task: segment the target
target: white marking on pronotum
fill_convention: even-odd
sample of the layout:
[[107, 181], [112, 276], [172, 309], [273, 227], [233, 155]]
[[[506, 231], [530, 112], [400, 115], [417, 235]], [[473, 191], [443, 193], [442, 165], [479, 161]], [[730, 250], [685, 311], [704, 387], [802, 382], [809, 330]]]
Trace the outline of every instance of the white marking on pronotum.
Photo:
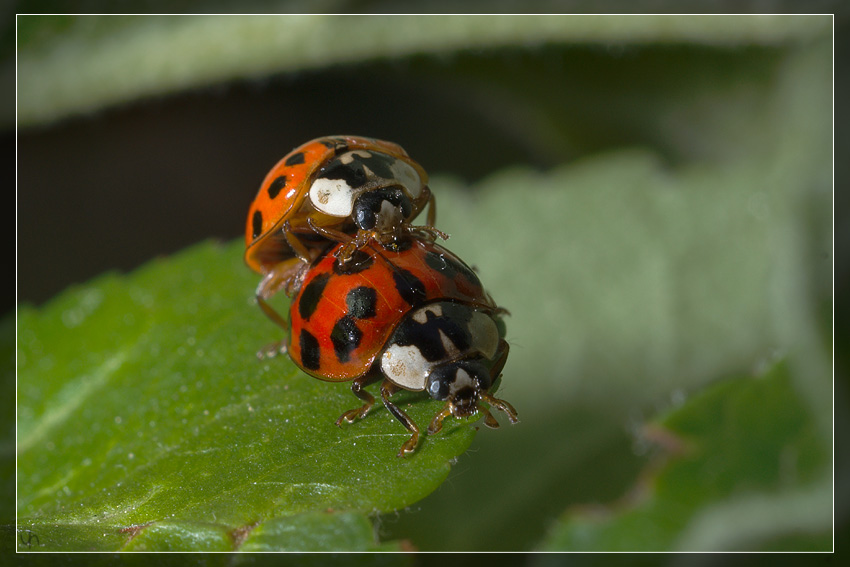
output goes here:
[[425, 324], [427, 321], [427, 312], [433, 313], [437, 317], [442, 317], [442, 313], [443, 314], [441, 305], [437, 304], [426, 306], [415, 311], [412, 315], [413, 320], [420, 324]]
[[353, 150], [343, 154], [338, 158], [341, 163], [347, 165], [355, 161], [354, 158], [358, 157], [366, 159], [373, 157], [373, 155], [371, 152], [364, 150]]
[[351, 215], [353, 208], [353, 203], [355, 198], [354, 191], [344, 180], [338, 179], [329, 179], [322, 178], [314, 180], [309, 192], [311, 201], [317, 210], [331, 216], [340, 217], [346, 217]]
[[426, 379], [433, 365], [426, 360], [416, 346], [402, 346], [393, 344], [382, 354], [381, 369], [385, 376], [398, 385], [409, 390], [424, 390]]
[[449, 358], [453, 358], [459, 354], [460, 352], [450, 338], [446, 335], [442, 329], [438, 329], [439, 335], [443, 346]]

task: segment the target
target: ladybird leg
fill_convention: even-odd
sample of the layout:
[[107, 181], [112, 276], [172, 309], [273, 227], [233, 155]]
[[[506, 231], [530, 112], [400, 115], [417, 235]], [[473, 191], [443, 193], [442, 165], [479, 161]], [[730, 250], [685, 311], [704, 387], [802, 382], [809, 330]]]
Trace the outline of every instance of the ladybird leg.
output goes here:
[[273, 266], [265, 273], [256, 290], [255, 294], [258, 304], [263, 312], [274, 322], [284, 329], [289, 330], [288, 324], [285, 318], [275, 311], [267, 301], [274, 295], [283, 289], [289, 295], [291, 286], [298, 278], [306, 266], [296, 258], [291, 258]]
[[426, 205], [428, 208], [425, 225], [406, 225], [402, 228], [408, 235], [421, 238], [429, 239], [434, 241], [438, 238], [445, 240], [449, 238], [448, 234], [435, 228], [436, 216], [436, 198], [434, 193], [429, 193], [429, 197]]
[[[479, 394], [488, 404], [504, 412], [508, 417], [512, 424], [518, 423], [518, 420], [516, 411], [511, 404], [504, 400], [499, 399], [486, 392]], [[490, 426], [489, 421], [486, 425]], [[491, 420], [492, 416], [490, 416]]]
[[428, 226], [433, 227], [436, 221], [436, 199], [434, 193], [430, 193], [428, 204], [428, 212], [426, 218], [426, 225]]
[[409, 235], [434, 241], [438, 238], [445, 240], [449, 239], [450, 235], [432, 226], [426, 225], [419, 225], [417, 226], [405, 226], [404, 230]]
[[338, 242], [343, 242], [347, 243], [353, 240], [351, 236], [341, 231], [327, 227], [319, 226], [311, 216], [307, 216], [307, 224], [313, 231], [330, 240]]
[[[258, 305], [265, 315], [288, 333], [289, 327], [287, 320], [270, 305], [267, 300], [278, 292], [284, 290], [287, 295], [291, 295], [291, 287], [299, 278], [306, 265], [296, 258], [291, 258], [274, 266], [264, 275], [255, 292], [255, 297]], [[258, 358], [272, 357], [286, 352], [286, 338], [265, 346], [257, 353]]]
[[511, 314], [509, 310], [505, 308], [501, 307], [496, 307], [494, 311], [493, 312], [494, 315], [503, 315], [510, 316]]
[[414, 421], [403, 411], [389, 400], [389, 397], [399, 390], [399, 387], [388, 380], [384, 380], [381, 386], [381, 395], [384, 404], [394, 417], [400, 421], [412, 434], [410, 438], [402, 445], [397, 455], [399, 457], [403, 457], [414, 451], [418, 443], [420, 432], [418, 427]]
[[[287, 348], [287, 339], [285, 338], [279, 341], [273, 342], [262, 347], [256, 354], [258, 359], [272, 358], [279, 354], [285, 353]], [[284, 317], [272, 308], [263, 298], [258, 295], [256, 299], [259, 307], [271, 320], [288, 332], [289, 328], [288, 324]]]
[[366, 375], [354, 380], [351, 386], [351, 390], [354, 395], [365, 402], [361, 407], [346, 411], [336, 421], [336, 426], [341, 426], [343, 421], [351, 423], [366, 416], [373, 406], [375, 398], [363, 388], [368, 381]]
[[438, 433], [441, 429], [443, 420], [447, 417], [452, 414], [452, 405], [449, 401], [439, 413], [435, 415], [428, 427], [427, 433], [430, 435]]
[[290, 224], [288, 220], [284, 223], [282, 230], [285, 239], [287, 243], [291, 248], [297, 257], [303, 262], [307, 264], [312, 263], [312, 255], [307, 248], [296, 235], [292, 232]]
[[327, 227], [323, 227], [315, 223], [312, 217], [307, 216], [307, 224], [317, 233], [332, 241], [343, 243], [345, 244], [335, 252], [335, 257], [343, 264], [349, 261], [354, 252], [364, 246], [373, 237], [374, 231], [358, 231], [358, 234], [354, 237], [344, 232]]
[[492, 415], [489, 410], [485, 408], [479, 407], [479, 411], [484, 414], [484, 421], [486, 426], [493, 429], [496, 429], [500, 427], [500, 425], [496, 419]]
[[[518, 422], [516, 411], [510, 403], [495, 397], [488, 392], [479, 392], [480, 397], [490, 405], [504, 412], [508, 417], [511, 423], [514, 424]], [[498, 350], [499, 355], [491, 370], [491, 382], [495, 383], [506, 362], [509, 350], [509, 345], [506, 341], [502, 340]], [[495, 421], [490, 414], [490, 421], [486, 418], [489, 413], [485, 415], [485, 424], [493, 428], [491, 421]]]

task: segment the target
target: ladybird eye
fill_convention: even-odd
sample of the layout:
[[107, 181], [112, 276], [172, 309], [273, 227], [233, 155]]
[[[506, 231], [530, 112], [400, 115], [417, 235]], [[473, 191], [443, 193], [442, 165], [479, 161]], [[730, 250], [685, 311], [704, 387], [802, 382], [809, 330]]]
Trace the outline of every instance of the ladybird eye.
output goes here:
[[450, 366], [441, 366], [433, 369], [428, 378], [427, 390], [429, 395], [434, 399], [439, 400], [445, 400], [449, 396], [450, 390], [450, 385], [454, 379], [454, 372], [455, 368]]
[[358, 204], [355, 204], [354, 213], [354, 220], [356, 225], [363, 230], [370, 230], [374, 228], [377, 221], [376, 216], [372, 210], [366, 206], [362, 200], [358, 200]]

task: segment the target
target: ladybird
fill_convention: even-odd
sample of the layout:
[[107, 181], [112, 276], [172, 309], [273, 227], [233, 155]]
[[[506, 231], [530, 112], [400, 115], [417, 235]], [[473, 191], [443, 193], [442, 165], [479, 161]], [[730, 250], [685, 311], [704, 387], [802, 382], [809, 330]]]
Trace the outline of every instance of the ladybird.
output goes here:
[[509, 347], [504, 338], [503, 309], [498, 308], [482, 286], [475, 272], [456, 256], [431, 240], [407, 239], [396, 249], [388, 250], [373, 243], [356, 252], [350, 262], [341, 262], [335, 255], [340, 243], [311, 264], [292, 300], [289, 315], [291, 329], [286, 350], [293, 361], [310, 376], [332, 382], [352, 381], [351, 390], [364, 404], [341, 415], [336, 425], [366, 417], [376, 400], [363, 386], [383, 377], [380, 389], [383, 404], [412, 434], [400, 448], [399, 457], [415, 450], [421, 432], [415, 422], [389, 398], [399, 390], [422, 391], [447, 403], [428, 425], [429, 435], [438, 432], [447, 416], [466, 417], [481, 411], [488, 427], [498, 427], [498, 423], [481, 401], [506, 413], [513, 424], [517, 421], [515, 408], [490, 393], [506, 362]]
[[[447, 236], [433, 227], [436, 212], [434, 197], [427, 184], [428, 173], [397, 144], [372, 138], [342, 135], [317, 138], [292, 150], [269, 171], [249, 209], [246, 227], [246, 247], [244, 260], [251, 269], [264, 275], [255, 293], [261, 309], [278, 324], [285, 326], [285, 321], [268, 305], [267, 300], [281, 289], [291, 295], [305, 264], [310, 264], [330, 242], [344, 242], [335, 252], [342, 262], [347, 262], [355, 251], [372, 240], [390, 248], [405, 235], [434, 239]], [[429, 205], [427, 226], [411, 226], [410, 221]]]

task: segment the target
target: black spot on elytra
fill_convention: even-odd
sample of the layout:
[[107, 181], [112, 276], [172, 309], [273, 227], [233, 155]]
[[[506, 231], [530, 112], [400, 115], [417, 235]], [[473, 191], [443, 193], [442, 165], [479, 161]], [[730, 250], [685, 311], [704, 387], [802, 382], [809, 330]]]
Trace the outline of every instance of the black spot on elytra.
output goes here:
[[311, 370], [318, 370], [320, 366], [320, 352], [318, 340], [310, 333], [306, 330], [302, 328], [299, 338], [299, 343], [301, 354], [301, 363], [304, 368]]
[[452, 256], [435, 252], [430, 250], [426, 252], [425, 259], [426, 264], [433, 269], [443, 274], [450, 279], [454, 279], [456, 275], [460, 275], [471, 284], [477, 287], [481, 287], [480, 280], [475, 272], [465, 264]]
[[285, 164], [286, 166], [290, 166], [299, 165], [305, 163], [305, 156], [303, 152], [298, 152], [293, 154], [286, 159]]
[[287, 177], [283, 175], [274, 179], [270, 184], [267, 191], [270, 198], [275, 199], [280, 192], [286, 185], [287, 181]]
[[406, 317], [395, 330], [391, 338], [391, 343], [403, 346], [415, 346], [426, 360], [430, 362], [445, 360], [448, 354], [445, 348], [441, 334], [446, 336], [460, 352], [465, 352], [470, 348], [472, 341], [468, 328], [468, 322], [472, 312], [467, 308], [450, 303], [443, 302], [438, 304], [442, 307], [442, 315], [438, 316], [430, 311], [426, 311], [426, 320], [423, 324], [418, 322], [411, 317]]
[[369, 268], [374, 262], [374, 258], [367, 253], [361, 250], [356, 250], [347, 262], [343, 263], [338, 260], [333, 263], [333, 272], [338, 275], [351, 275], [359, 273]]
[[306, 321], [310, 318], [317, 308], [325, 287], [330, 277], [326, 272], [317, 276], [306, 285], [303, 289], [300, 297], [298, 301], [298, 310], [300, 317]]
[[347, 311], [347, 315], [357, 319], [367, 319], [376, 316], [377, 293], [375, 289], [367, 286], [360, 286], [348, 292], [346, 297]]
[[339, 319], [332, 329], [330, 337], [334, 348], [335, 354], [338, 360], [343, 363], [348, 362], [351, 354], [359, 345], [362, 339], [362, 333], [351, 316], [345, 315]]
[[254, 212], [252, 219], [252, 237], [256, 238], [261, 235], [263, 221], [262, 214], [259, 210]]
[[425, 284], [409, 271], [400, 268], [393, 271], [393, 278], [396, 289], [403, 300], [412, 306], [422, 302], [426, 299]]

